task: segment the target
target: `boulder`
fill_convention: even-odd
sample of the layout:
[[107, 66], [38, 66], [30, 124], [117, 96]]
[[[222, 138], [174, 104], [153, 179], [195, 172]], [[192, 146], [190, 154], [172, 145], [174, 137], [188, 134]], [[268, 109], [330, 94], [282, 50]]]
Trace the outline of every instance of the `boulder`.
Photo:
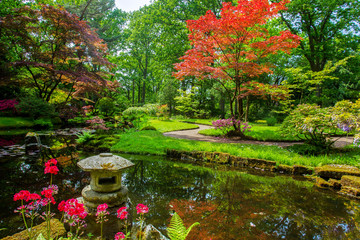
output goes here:
[[[57, 219], [51, 219], [50, 223], [51, 227], [51, 235], [50, 233], [51, 238], [54, 238], [66, 235], [66, 231], [64, 227], [64, 224], [62, 223]], [[47, 224], [48, 223], [44, 222], [39, 225], [33, 227], [32, 230], [32, 236], [36, 237], [41, 233], [45, 238], [47, 235]], [[28, 230], [24, 230], [11, 236], [7, 236], [7, 237], [0, 239], [3, 240], [12, 240], [16, 239], [27, 240], [29, 239], [29, 235], [27, 231]]]
[[345, 165], [326, 165], [324, 166], [315, 168], [315, 172], [319, 177], [327, 179], [331, 178], [336, 179], [340, 179], [345, 175], [360, 176], [360, 169], [356, 167]]

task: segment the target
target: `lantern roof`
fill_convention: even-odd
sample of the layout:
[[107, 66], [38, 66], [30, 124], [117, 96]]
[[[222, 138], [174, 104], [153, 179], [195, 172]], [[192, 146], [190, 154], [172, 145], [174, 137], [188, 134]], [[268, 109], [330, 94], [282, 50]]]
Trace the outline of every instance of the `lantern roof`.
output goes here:
[[100, 154], [95, 156], [89, 157], [78, 162], [77, 164], [82, 170], [87, 171], [95, 171], [99, 170], [104, 171], [112, 171], [110, 172], [118, 171], [134, 166], [134, 164], [128, 160], [122, 157], [115, 155], [111, 153], [102, 153]]

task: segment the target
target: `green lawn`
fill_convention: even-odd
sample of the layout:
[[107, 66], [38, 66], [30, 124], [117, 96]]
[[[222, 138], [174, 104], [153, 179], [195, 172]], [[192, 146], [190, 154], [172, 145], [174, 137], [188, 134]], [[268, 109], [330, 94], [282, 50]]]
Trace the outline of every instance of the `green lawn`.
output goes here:
[[168, 132], [173, 131], [190, 129], [194, 129], [198, 128], [198, 126], [193, 124], [183, 122], [176, 120], [160, 120], [154, 119], [149, 121], [149, 125], [154, 127], [160, 132]]
[[[266, 124], [256, 123], [250, 123], [251, 127], [251, 131], [246, 133], [246, 135], [250, 136], [258, 140], [265, 141], [295, 141], [299, 140], [298, 138], [294, 137], [282, 136], [280, 129], [281, 125], [271, 126], [267, 126]], [[221, 130], [217, 129], [205, 129], [198, 132], [201, 134], [209, 136], [222, 136], [223, 134]]]
[[276, 146], [255, 145], [245, 144], [214, 143], [171, 138], [163, 136], [159, 131], [141, 131], [139, 132], [127, 133], [120, 135], [120, 141], [115, 144], [111, 149], [112, 152], [144, 154], [165, 155], [167, 149], [172, 149], [190, 151], [205, 151], [229, 153], [236, 156], [251, 158], [255, 158], [275, 161], [280, 164], [292, 165], [297, 164], [309, 166], [317, 166], [329, 164], [346, 164], [355, 166], [359, 166], [360, 160], [360, 149], [354, 149], [352, 152], [333, 154], [326, 156], [309, 156], [311, 157], [303, 156], [298, 154]]
[[33, 120], [29, 118], [15, 117], [0, 117], [0, 129], [17, 128], [30, 128], [34, 126], [35, 124]]
[[198, 124], [208, 125], [212, 126], [212, 122], [218, 120], [216, 119], [184, 119], [186, 120], [182, 120], [180, 121], [187, 122]]

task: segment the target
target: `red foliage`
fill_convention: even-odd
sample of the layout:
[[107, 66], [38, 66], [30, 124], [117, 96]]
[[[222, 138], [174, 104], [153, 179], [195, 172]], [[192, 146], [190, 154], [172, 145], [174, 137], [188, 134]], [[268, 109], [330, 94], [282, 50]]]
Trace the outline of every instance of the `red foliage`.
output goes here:
[[[280, 35], [272, 35], [265, 26], [269, 19], [276, 17], [279, 11], [286, 9], [285, 4], [289, 1], [285, 0], [271, 3], [267, 0], [239, 0], [237, 6], [232, 6], [232, 2], [224, 2], [221, 12], [221, 17], [217, 18], [213, 12], [209, 11], [197, 20], [187, 20], [187, 26], [190, 32], [189, 37], [192, 47], [184, 56], [180, 58], [183, 62], [175, 64], [175, 69], [179, 71], [173, 74], [177, 79], [182, 79], [186, 76], [194, 76], [200, 79], [211, 78], [218, 80], [232, 98], [234, 100], [237, 96], [241, 94], [241, 86], [251, 78], [257, 77], [264, 73], [271, 73], [270, 64], [260, 61], [269, 55], [276, 54], [280, 51], [290, 53], [290, 50], [298, 46], [301, 38], [286, 31], [280, 32]], [[227, 82], [233, 82], [233, 85], [227, 87]], [[257, 91], [258, 95], [262, 91]]]
[[111, 67], [112, 65], [105, 57], [107, 47], [94, 31], [89, 27], [85, 21], [80, 21], [76, 15], [71, 14], [61, 7], [55, 7], [48, 5], [40, 5], [40, 9], [32, 9], [27, 6], [17, 9], [10, 15], [0, 19], [0, 27], [4, 32], [4, 36], [8, 36], [12, 48], [17, 59], [10, 64], [23, 69], [29, 73], [21, 76], [25, 76], [27, 84], [37, 90], [40, 97], [47, 101], [49, 101], [53, 92], [58, 88], [68, 89], [70, 94], [75, 91], [75, 95], [83, 92], [83, 88], [98, 94], [99, 89], [113, 85], [105, 80], [100, 67], [102, 66]]
[[15, 106], [19, 103], [14, 99], [3, 99], [5, 100], [0, 100], [0, 111], [8, 110], [12, 110], [12, 111], [16, 112], [16, 108]]
[[254, 209], [247, 207], [246, 209], [241, 207], [240, 203], [236, 208], [242, 211], [238, 212], [230, 206], [225, 206], [222, 204], [218, 204], [213, 201], [175, 200], [169, 202], [172, 207], [182, 219], [187, 229], [193, 222], [199, 222], [200, 225], [192, 229], [187, 239], [192, 240], [207, 240], [212, 239], [212, 240], [235, 239], [272, 239], [267, 234], [256, 228], [249, 231], [249, 222], [260, 216], [253, 214]]

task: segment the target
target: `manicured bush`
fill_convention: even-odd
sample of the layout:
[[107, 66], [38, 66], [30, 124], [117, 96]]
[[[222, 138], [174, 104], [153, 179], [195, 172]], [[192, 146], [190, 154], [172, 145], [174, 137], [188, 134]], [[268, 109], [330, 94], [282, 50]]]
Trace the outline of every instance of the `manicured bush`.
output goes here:
[[30, 95], [26, 95], [28, 96], [22, 97], [21, 96], [20, 101], [19, 104], [15, 106], [19, 112], [24, 115], [29, 116], [34, 119], [36, 119], [44, 117], [50, 118], [56, 115], [54, 106], [50, 104], [42, 99], [36, 96]]
[[267, 119], [266, 117], [266, 122], [268, 126], [275, 126], [276, 122], [277, 124], [277, 119], [274, 117], [268, 117]]

